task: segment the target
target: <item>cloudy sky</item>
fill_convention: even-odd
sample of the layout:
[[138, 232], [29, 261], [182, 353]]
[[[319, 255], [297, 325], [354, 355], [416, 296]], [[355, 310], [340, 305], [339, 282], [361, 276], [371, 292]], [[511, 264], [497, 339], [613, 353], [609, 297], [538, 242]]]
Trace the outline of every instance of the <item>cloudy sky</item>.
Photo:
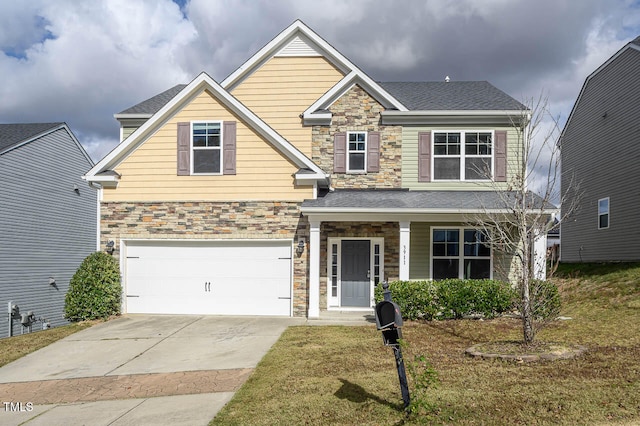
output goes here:
[[321, 0], [311, 1], [289, 0], [32, 0], [26, 1], [0, 0], [0, 119], [1, 123], [66, 121], [96, 162], [118, 143], [119, 129], [112, 115], [179, 83], [187, 83], [203, 70], [219, 82], [296, 19], [300, 19], [377, 81], [442, 81], [447, 74], [453, 80], [487, 80], [520, 101], [546, 92], [552, 112], [564, 122], [587, 75], [630, 40], [640, 35], [640, 0], [395, 0]]

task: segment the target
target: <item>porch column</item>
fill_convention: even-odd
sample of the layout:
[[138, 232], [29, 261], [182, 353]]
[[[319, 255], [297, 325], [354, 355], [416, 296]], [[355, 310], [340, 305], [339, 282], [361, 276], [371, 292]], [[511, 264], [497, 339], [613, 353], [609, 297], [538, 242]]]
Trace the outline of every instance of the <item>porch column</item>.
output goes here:
[[410, 222], [399, 222], [400, 230], [400, 235], [399, 242], [400, 240], [399, 273], [399, 280], [409, 280], [410, 254]]
[[320, 288], [320, 221], [309, 219], [310, 229], [309, 254], [310, 265], [309, 266], [309, 279], [308, 318], [318, 318], [320, 309], [319, 302]]

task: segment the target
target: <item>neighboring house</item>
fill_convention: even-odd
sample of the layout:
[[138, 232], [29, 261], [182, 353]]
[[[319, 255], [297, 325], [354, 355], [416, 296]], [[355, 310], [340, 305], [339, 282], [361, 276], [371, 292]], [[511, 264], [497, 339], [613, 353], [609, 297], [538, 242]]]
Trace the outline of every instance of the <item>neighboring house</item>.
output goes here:
[[[18, 307], [20, 314], [33, 313], [33, 318], [40, 320], [31, 325], [33, 330], [65, 324], [64, 313], [64, 301], [70, 280], [85, 257], [97, 249], [96, 211], [97, 194], [81, 177], [93, 163], [74, 135], [65, 123], [34, 123], [30, 124], [0, 124], [0, 179], [2, 186], [0, 193], [0, 301], [6, 314], [10, 302]], [[21, 318], [17, 316], [13, 322], [5, 320], [0, 322], [0, 337], [23, 333]]]
[[335, 309], [372, 309], [374, 286], [384, 280], [507, 277], [513, 259], [492, 252], [479, 231], [468, 226], [470, 216], [487, 211], [504, 211], [495, 190], [506, 191], [510, 170], [516, 167], [521, 138], [511, 121], [522, 114], [524, 106], [487, 82], [377, 83], [299, 20], [295, 22], [219, 84], [203, 72], [187, 85], [180, 85], [117, 114], [123, 142], [86, 174], [86, 179], [100, 186], [101, 246], [113, 242], [123, 272], [126, 312], [319, 316], [321, 311]]
[[562, 235], [561, 260], [567, 262], [640, 261], [640, 231], [636, 223], [640, 206], [640, 111], [640, 36], [626, 45], [588, 76], [561, 135], [562, 185], [563, 196], [567, 199], [563, 206], [578, 202], [579, 207], [570, 217], [562, 221], [561, 228]]

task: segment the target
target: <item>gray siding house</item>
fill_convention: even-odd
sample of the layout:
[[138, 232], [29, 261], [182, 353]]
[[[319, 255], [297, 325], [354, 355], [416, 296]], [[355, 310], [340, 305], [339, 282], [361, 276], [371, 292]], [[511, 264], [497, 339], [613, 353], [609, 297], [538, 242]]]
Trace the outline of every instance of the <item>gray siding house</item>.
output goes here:
[[[562, 240], [561, 260], [567, 262], [640, 261], [640, 229], [637, 224], [640, 205], [640, 36], [626, 45], [591, 74], [587, 78], [561, 135], [563, 177], [562, 182], [562, 192], [570, 201], [580, 194], [578, 210], [561, 225]], [[579, 184], [579, 191], [571, 190], [571, 179]]]
[[21, 315], [31, 311], [36, 320], [31, 326], [33, 331], [66, 324], [63, 313], [65, 295], [71, 278], [84, 258], [96, 250], [97, 226], [97, 193], [80, 177], [94, 164], [65, 123], [37, 123], [33, 124], [0, 124], [0, 256], [0, 298], [5, 320], [0, 321], [0, 337], [19, 334], [29, 330], [22, 326], [19, 314], [13, 321], [8, 321], [10, 303], [17, 306]]

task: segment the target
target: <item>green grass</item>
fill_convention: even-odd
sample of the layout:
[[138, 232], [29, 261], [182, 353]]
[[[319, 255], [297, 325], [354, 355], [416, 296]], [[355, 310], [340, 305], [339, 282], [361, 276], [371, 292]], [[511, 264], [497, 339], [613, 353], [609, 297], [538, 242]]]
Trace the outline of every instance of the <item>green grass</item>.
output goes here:
[[562, 315], [573, 319], [553, 323], [537, 335], [538, 340], [586, 345], [589, 351], [578, 359], [522, 363], [470, 358], [464, 354], [465, 348], [477, 343], [521, 338], [520, 321], [507, 318], [485, 321], [466, 320], [423, 322], [407, 322], [402, 331], [409, 346], [404, 352], [406, 362], [421, 354], [425, 354], [440, 377], [437, 386], [428, 389], [426, 395], [430, 408], [419, 416], [405, 417], [392, 350], [383, 346], [380, 334], [374, 327], [290, 327], [262, 361], [250, 378], [211, 423], [215, 425], [319, 424], [368, 425], [423, 424], [476, 425], [613, 424], [640, 424], [640, 265], [561, 265], [554, 278], [560, 287], [564, 303]]
[[0, 367], [5, 365], [30, 353], [35, 351], [76, 332], [89, 327], [96, 322], [79, 322], [46, 330], [0, 339]]

